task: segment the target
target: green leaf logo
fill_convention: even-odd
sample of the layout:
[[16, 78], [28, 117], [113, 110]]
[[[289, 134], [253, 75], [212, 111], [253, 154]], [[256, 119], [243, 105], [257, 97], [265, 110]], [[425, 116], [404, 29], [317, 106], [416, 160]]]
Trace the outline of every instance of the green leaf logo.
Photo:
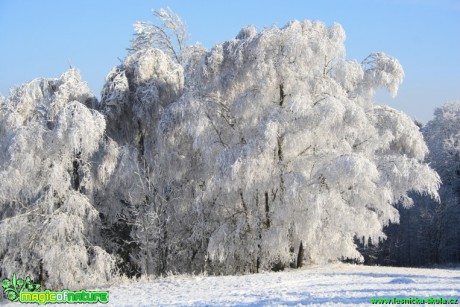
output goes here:
[[4, 294], [6, 295], [9, 300], [14, 302], [18, 301], [20, 297], [20, 293], [23, 291], [34, 292], [40, 288], [40, 284], [34, 283], [28, 275], [25, 280], [21, 279], [17, 279], [16, 274], [13, 274], [12, 279], [10, 280], [6, 278], [2, 280], [2, 286], [4, 290]]
[[5, 289], [9, 288], [11, 284], [11, 281], [8, 279], [4, 279], [2, 282], [2, 287]]

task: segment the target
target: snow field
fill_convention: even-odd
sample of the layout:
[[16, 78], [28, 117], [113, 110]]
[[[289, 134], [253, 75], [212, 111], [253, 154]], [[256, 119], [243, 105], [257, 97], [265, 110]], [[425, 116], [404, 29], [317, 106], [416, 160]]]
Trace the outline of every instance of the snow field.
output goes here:
[[[455, 298], [460, 299], [460, 269], [432, 269], [362, 266], [346, 264], [332, 264], [320, 266], [309, 266], [300, 270], [291, 270], [277, 273], [271, 272], [238, 276], [190, 276], [182, 275], [160, 278], [147, 282], [132, 282], [109, 287], [109, 301], [108, 305], [98, 304], [100, 306], [304, 306], [327, 305], [350, 306], [369, 306], [371, 298], [422, 298], [426, 300], [431, 297]], [[10, 303], [6, 306], [18, 306]]]

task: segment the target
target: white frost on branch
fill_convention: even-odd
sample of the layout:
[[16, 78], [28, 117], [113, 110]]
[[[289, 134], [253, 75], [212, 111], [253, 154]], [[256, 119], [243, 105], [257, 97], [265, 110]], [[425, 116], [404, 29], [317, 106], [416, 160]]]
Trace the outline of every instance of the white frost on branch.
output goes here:
[[[398, 61], [382, 53], [371, 54], [362, 64], [345, 59], [345, 32], [338, 23], [328, 28], [323, 22], [295, 21], [280, 29], [275, 27], [258, 32], [253, 26], [243, 29], [235, 39], [217, 45], [209, 51], [199, 45], [184, 48], [185, 26], [171, 11], [160, 10], [155, 14], [165, 23], [161, 26], [137, 23], [138, 39], [123, 63], [108, 73], [99, 104], [73, 68], [56, 80], [38, 79], [19, 87], [0, 102], [0, 180], [1, 227], [0, 246], [2, 271], [28, 274], [42, 262], [46, 271], [55, 263], [59, 267], [47, 281], [52, 284], [71, 284], [70, 275], [79, 279], [85, 270], [93, 273], [93, 280], [110, 278], [115, 261], [121, 272], [129, 275], [203, 271], [218, 273], [253, 272], [297, 264], [301, 261], [320, 263], [346, 258], [363, 260], [355, 245], [355, 239], [376, 242], [385, 237], [383, 227], [400, 219], [395, 204], [411, 205], [410, 192], [427, 194], [438, 201], [439, 176], [423, 161], [428, 151], [418, 127], [402, 112], [373, 103], [372, 97], [378, 88], [385, 87], [394, 95], [404, 76]], [[47, 245], [26, 241], [35, 228], [43, 238], [51, 238], [57, 247], [45, 255]], [[61, 267], [66, 262], [58, 248], [75, 257], [70, 261], [78, 268], [66, 274]], [[455, 134], [442, 144], [456, 151]], [[29, 242], [9, 249], [10, 239]], [[18, 265], [16, 257], [29, 260], [30, 267]]]
[[94, 157], [104, 140], [105, 120], [102, 114], [87, 107], [95, 100], [85, 83], [81, 82], [79, 72], [72, 68], [58, 79], [37, 79], [13, 89], [8, 97], [1, 102], [1, 121], [0, 138], [2, 145], [0, 156], [0, 176], [2, 184], [0, 188], [0, 249], [1, 261], [0, 269], [4, 276], [10, 276], [14, 273], [42, 280], [48, 288], [65, 286], [73, 288], [84, 282], [88, 285], [105, 282], [114, 274], [114, 257], [100, 247], [98, 223], [99, 217], [92, 200], [94, 190], [101, 188], [95, 179], [94, 164], [101, 163]]
[[157, 25], [150, 22], [145, 22], [139, 21], [134, 24], [135, 37], [131, 42], [131, 47], [127, 49], [131, 53], [153, 47], [161, 50], [167, 54], [178, 63], [182, 63], [182, 52], [186, 47], [188, 37], [186, 25], [178, 15], [169, 8], [153, 11], [154, 16], [160, 21], [160, 25]]

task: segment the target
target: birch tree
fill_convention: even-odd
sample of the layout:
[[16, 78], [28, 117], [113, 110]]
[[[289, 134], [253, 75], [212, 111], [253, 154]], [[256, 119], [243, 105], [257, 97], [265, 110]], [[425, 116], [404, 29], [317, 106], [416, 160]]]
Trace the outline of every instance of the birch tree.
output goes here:
[[10, 94], [1, 104], [1, 124], [0, 135], [2, 147], [0, 159], [0, 179], [2, 183], [0, 187], [0, 268], [3, 276], [12, 276], [13, 273], [41, 280], [48, 287], [77, 287], [81, 284], [91, 284], [105, 282], [111, 278], [114, 272], [113, 259], [98, 243], [98, 212], [92, 203], [92, 191], [97, 188], [98, 177], [92, 161], [103, 140], [105, 121], [101, 114], [85, 106], [95, 99], [89, 91], [86, 83], [81, 82], [79, 74], [75, 69], [71, 69], [57, 79], [37, 79], [13, 89]]
[[[397, 206], [412, 207], [414, 193], [428, 196], [438, 201], [439, 176], [425, 161], [428, 151], [420, 130], [405, 113], [372, 101], [377, 88], [385, 88], [394, 96], [404, 76], [400, 62], [384, 53], [373, 53], [361, 62], [345, 59], [345, 32], [339, 24], [328, 27], [322, 22], [294, 21], [280, 29], [276, 27], [259, 32], [253, 27], [246, 27], [234, 38], [208, 50], [198, 45], [184, 49], [181, 24], [171, 11], [159, 11], [158, 17], [165, 22], [162, 26], [147, 26], [154, 32], [140, 31], [147, 35], [120, 64], [108, 73], [99, 103], [73, 68], [58, 79], [38, 79], [13, 90], [7, 98], [1, 98], [0, 127], [0, 194], [0, 266], [2, 274], [41, 275], [49, 286], [75, 286], [109, 280], [116, 270], [129, 276], [201, 271], [230, 274], [300, 266], [305, 263], [322, 263], [346, 259], [363, 260], [356, 246], [357, 239], [374, 244], [386, 238], [383, 228], [400, 220]], [[174, 34], [160, 34], [166, 29], [172, 30]], [[454, 135], [451, 148], [456, 148]]]
[[144, 50], [152, 47], [160, 49], [167, 54], [178, 63], [182, 63], [183, 60], [182, 55], [183, 50], [187, 47], [188, 36], [186, 24], [182, 20], [181, 18], [168, 7], [167, 9], [154, 10], [153, 14], [160, 23], [159, 25], [149, 22], [138, 21], [134, 24], [135, 38], [131, 40], [131, 45], [128, 49], [129, 53], [133, 53], [140, 50]]
[[[385, 237], [383, 227], [400, 219], [395, 204], [412, 205], [410, 191], [429, 195], [438, 200], [439, 176], [423, 161], [428, 151], [418, 127], [402, 112], [373, 102], [372, 98], [377, 88], [384, 87], [394, 96], [405, 74], [397, 60], [383, 53], [374, 53], [361, 62], [345, 59], [344, 32], [340, 25], [326, 26], [322, 22], [295, 21], [280, 29], [275, 27], [258, 33], [252, 28], [246, 28], [234, 39], [218, 45], [208, 52], [198, 51], [183, 69], [186, 80], [183, 91], [165, 105], [154, 95], [151, 100], [161, 107], [157, 120], [146, 128], [151, 143], [145, 153], [156, 152], [149, 161], [156, 163], [166, 170], [177, 195], [174, 204], [167, 204], [176, 219], [171, 225], [187, 225], [188, 232], [172, 231], [169, 238], [180, 238], [185, 242], [177, 251], [177, 258], [199, 256], [205, 268], [215, 272], [232, 273], [296, 265], [302, 244], [305, 261], [317, 263], [346, 258], [362, 259], [354, 242], [355, 238], [365, 238], [365, 242], [377, 242]], [[149, 59], [146, 64], [163, 57], [153, 57], [154, 50], [132, 54], [132, 59]], [[152, 71], [142, 61], [133, 62], [139, 71]], [[106, 96], [122, 97], [113, 90]], [[106, 89], [112, 88], [116, 83], [109, 80]], [[142, 105], [135, 101], [131, 109]], [[151, 85], [147, 80], [146, 88], [155, 89]]]
[[374, 54], [362, 64], [344, 59], [344, 30], [337, 24], [328, 29], [322, 22], [291, 22], [283, 29], [274, 28], [217, 45], [203, 57], [194, 89], [167, 110], [160, 124], [171, 144], [163, 147], [174, 150], [173, 144], [192, 147], [202, 164], [204, 195], [199, 200], [213, 207], [208, 222], [212, 231], [209, 240], [208, 251], [211, 259], [225, 263], [225, 271], [250, 271], [260, 267], [269, 268], [280, 261], [286, 265], [295, 261], [301, 242], [305, 248], [305, 258], [312, 263], [344, 258], [361, 258], [353, 242], [354, 237], [369, 237], [375, 242], [386, 236], [381, 229], [390, 222], [397, 222], [399, 217], [395, 204], [401, 201], [408, 206], [412, 205], [408, 191], [427, 193], [436, 199], [440, 177], [423, 162], [427, 148], [418, 129], [406, 115], [388, 107], [374, 104], [371, 99], [376, 88], [385, 87], [394, 95], [404, 74], [398, 61], [382, 53]]

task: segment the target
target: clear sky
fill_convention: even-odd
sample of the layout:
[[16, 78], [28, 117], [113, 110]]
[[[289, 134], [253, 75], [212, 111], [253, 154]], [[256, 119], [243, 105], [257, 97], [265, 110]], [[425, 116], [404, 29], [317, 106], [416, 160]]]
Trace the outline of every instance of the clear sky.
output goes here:
[[228, 1], [152, 0], [148, 1], [136, 0], [0, 0], [0, 92], [6, 96], [10, 87], [38, 77], [57, 77], [71, 65], [80, 69], [83, 78], [98, 97], [107, 73], [125, 57], [133, 31], [132, 25], [136, 20], [154, 21], [151, 10], [169, 6], [186, 21], [191, 38], [191, 43], [198, 41], [209, 49], [217, 43], [233, 38], [244, 25], [253, 24], [260, 29], [274, 25], [282, 27], [291, 19], [321, 20], [330, 26], [336, 21], [343, 26], [347, 35], [346, 45], [348, 58], [360, 61], [372, 52], [382, 51], [397, 58], [405, 69], [405, 79], [396, 98], [392, 98], [380, 91], [375, 100], [402, 110], [412, 117], [426, 123], [432, 117], [433, 109], [449, 101], [460, 100], [460, 0], [370, 0], [364, 1], [324, 0], [234, 0]]

